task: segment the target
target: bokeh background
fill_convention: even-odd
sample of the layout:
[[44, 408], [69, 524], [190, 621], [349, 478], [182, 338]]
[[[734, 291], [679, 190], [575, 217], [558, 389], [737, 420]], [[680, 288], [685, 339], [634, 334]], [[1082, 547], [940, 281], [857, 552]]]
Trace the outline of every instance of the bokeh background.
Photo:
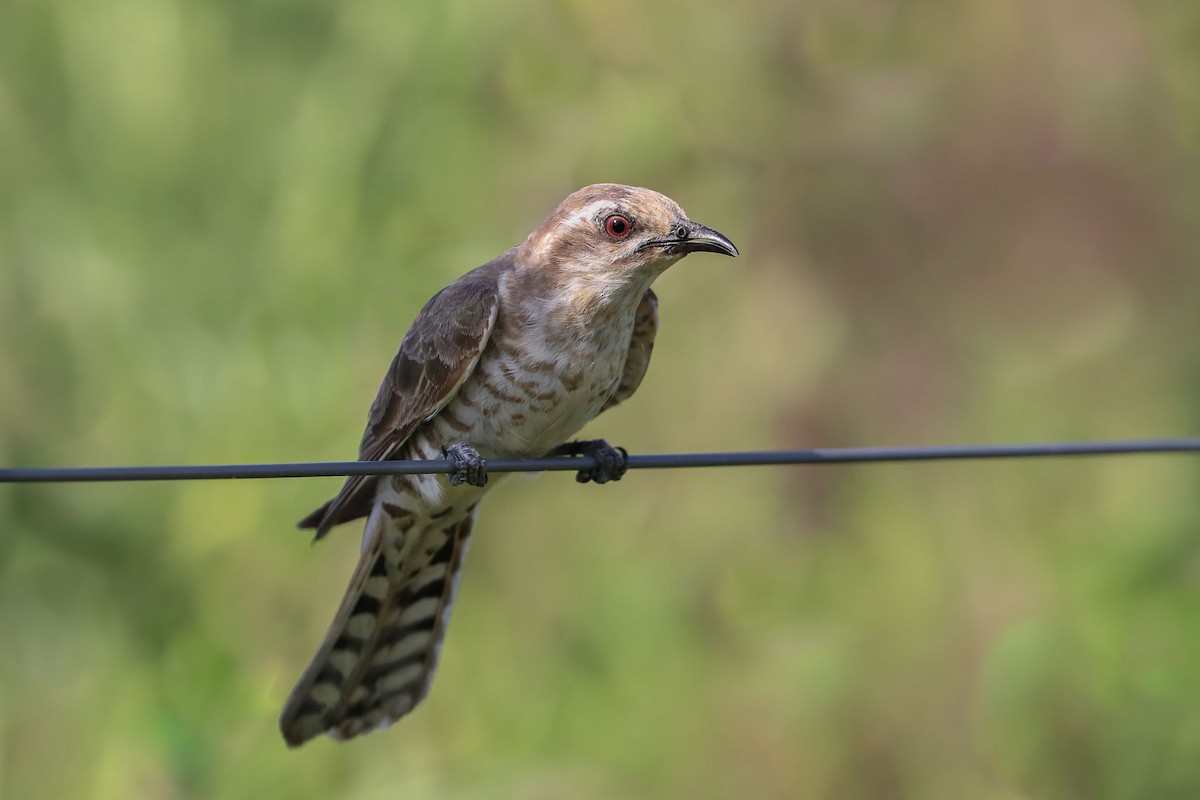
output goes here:
[[[563, 195], [586, 182], [619, 181], [659, 188], [742, 247], [740, 260], [694, 255], [658, 281], [663, 324], [650, 374], [637, 397], [587, 429], [638, 452], [990, 442], [1184, 435], [1200, 429], [1200, 5], [1113, 0], [693, 2], [398, 3], [381, 0], [7, 0], [0, 8], [0, 463], [7, 466], [254, 462], [352, 458], [375, 387], [416, 310], [440, 286], [519, 241]], [[0, 487], [0, 797], [7, 798], [511, 797], [1178, 798], [1200, 795], [1200, 471], [1191, 456], [1115, 459], [639, 472], [613, 487], [579, 487], [564, 473], [507, 485], [487, 499], [433, 693], [419, 711], [391, 730], [343, 746], [324, 739], [289, 753], [276, 731], [277, 712], [331, 617], [356, 558], [358, 530], [346, 528], [316, 548], [292, 523], [336, 490], [339, 480]]]

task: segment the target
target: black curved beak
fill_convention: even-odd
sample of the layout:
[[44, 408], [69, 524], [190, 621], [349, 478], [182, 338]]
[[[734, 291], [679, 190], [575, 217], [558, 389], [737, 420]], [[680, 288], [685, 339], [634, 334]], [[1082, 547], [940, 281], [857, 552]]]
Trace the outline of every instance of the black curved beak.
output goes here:
[[675, 227], [670, 237], [652, 240], [644, 243], [640, 249], [647, 247], [663, 247], [667, 252], [684, 255], [695, 252], [710, 252], [735, 257], [739, 255], [739, 251], [730, 239], [713, 229], [690, 220], [679, 224]]
[[681, 241], [679, 247], [684, 252], [711, 252], [734, 257], [739, 256], [739, 251], [730, 239], [712, 228], [693, 222], [689, 222], [688, 226], [690, 234], [686, 239]]

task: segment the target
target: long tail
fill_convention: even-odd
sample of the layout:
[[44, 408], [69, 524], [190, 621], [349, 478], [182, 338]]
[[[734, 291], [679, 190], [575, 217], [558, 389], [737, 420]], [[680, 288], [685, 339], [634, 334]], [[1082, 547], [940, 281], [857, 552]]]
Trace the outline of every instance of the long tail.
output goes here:
[[428, 692], [436, 666], [478, 506], [448, 525], [445, 518], [403, 522], [403, 528], [377, 505], [366, 525], [384, 526], [371, 534], [340, 608], [318, 652], [289, 697], [279, 723], [288, 746], [296, 747], [323, 732], [341, 741], [388, 726], [412, 710]]

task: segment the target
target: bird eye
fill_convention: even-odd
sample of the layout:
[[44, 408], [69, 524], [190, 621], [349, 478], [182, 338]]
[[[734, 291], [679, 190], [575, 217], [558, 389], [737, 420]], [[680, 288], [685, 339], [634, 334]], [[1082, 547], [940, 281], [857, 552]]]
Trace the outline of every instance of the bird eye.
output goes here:
[[606, 218], [604, 224], [604, 228], [607, 234], [612, 237], [618, 239], [626, 237], [630, 232], [632, 225], [628, 218], [619, 214], [615, 214]]

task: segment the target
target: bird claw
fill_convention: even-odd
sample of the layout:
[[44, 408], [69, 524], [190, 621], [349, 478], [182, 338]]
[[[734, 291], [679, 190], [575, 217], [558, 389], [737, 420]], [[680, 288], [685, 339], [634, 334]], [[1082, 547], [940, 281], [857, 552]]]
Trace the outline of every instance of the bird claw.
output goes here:
[[602, 439], [569, 442], [556, 449], [555, 454], [578, 456], [590, 456], [598, 462], [597, 466], [579, 470], [576, 476], [577, 483], [593, 482], [600, 484], [620, 480], [627, 470], [628, 464], [628, 453], [624, 447], [614, 447]]
[[442, 451], [443, 455], [454, 463], [454, 471], [448, 474], [450, 485], [457, 486], [465, 483], [477, 487], [483, 487], [487, 482], [488, 478], [486, 461], [474, 447], [465, 443], [456, 443], [444, 447]]

